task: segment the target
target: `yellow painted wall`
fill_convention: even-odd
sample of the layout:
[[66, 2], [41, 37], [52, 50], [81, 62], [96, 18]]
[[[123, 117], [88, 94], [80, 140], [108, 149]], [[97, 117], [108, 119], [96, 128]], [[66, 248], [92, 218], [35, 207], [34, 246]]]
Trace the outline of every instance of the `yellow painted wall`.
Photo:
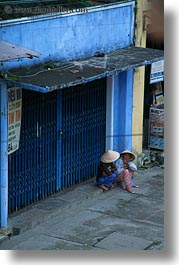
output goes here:
[[[140, 154], [142, 151], [143, 128], [143, 113], [144, 93], [144, 89], [145, 67], [140, 67], [136, 69], [135, 70], [134, 74], [133, 95], [133, 116], [132, 135], [133, 133], [132, 142], [132, 148], [135, 153]], [[135, 46], [140, 47], [146, 47], [146, 30], [144, 30], [143, 19], [143, 0], [138, 0], [137, 2], [136, 19], [135, 40]]]

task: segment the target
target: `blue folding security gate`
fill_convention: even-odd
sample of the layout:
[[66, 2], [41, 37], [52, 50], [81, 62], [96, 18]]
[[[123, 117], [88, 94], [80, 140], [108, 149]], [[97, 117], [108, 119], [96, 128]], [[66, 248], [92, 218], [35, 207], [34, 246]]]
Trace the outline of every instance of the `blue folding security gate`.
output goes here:
[[99, 159], [105, 148], [106, 108], [106, 79], [101, 79], [82, 85], [72, 87], [62, 90], [55, 91], [45, 94], [24, 90], [22, 94], [22, 120], [20, 142], [19, 150], [9, 155], [8, 161], [9, 163], [8, 175], [9, 179], [9, 212], [12, 212], [32, 204], [60, 190], [65, 189], [73, 185], [95, 176]]
[[58, 134], [61, 142], [60, 146], [62, 147], [60, 155], [61, 159], [61, 177], [59, 183], [59, 188], [65, 188], [85, 180], [92, 177], [96, 174], [99, 158], [105, 149], [106, 121], [106, 79], [101, 79], [86, 84], [62, 90], [62, 114], [61, 123], [59, 122]]
[[22, 120], [19, 150], [9, 155], [9, 168], [8, 172], [9, 182], [9, 211], [11, 212], [32, 204], [32, 203], [44, 198], [56, 191], [56, 147], [57, 129], [56, 125], [57, 113], [57, 94], [56, 92], [45, 94], [36, 93], [32, 91], [23, 90], [22, 97]]

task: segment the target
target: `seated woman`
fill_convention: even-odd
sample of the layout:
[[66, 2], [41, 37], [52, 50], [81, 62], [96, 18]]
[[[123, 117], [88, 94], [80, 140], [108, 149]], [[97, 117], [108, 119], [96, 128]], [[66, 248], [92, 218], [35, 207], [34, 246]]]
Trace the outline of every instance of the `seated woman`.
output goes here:
[[96, 179], [97, 185], [104, 190], [109, 190], [109, 188], [115, 187], [117, 174], [117, 169], [113, 162], [117, 160], [120, 156], [120, 155], [118, 152], [110, 150], [108, 150], [101, 156], [100, 163], [98, 167], [98, 173]]
[[116, 165], [118, 173], [116, 180], [116, 182], [120, 184], [122, 188], [126, 190], [131, 193], [135, 193], [132, 191], [132, 187], [139, 187], [135, 185], [133, 181], [134, 173], [135, 171], [136, 173], [137, 169], [136, 165], [132, 162], [135, 158], [135, 155], [131, 152], [127, 150], [125, 150], [120, 154], [120, 158], [116, 163]]

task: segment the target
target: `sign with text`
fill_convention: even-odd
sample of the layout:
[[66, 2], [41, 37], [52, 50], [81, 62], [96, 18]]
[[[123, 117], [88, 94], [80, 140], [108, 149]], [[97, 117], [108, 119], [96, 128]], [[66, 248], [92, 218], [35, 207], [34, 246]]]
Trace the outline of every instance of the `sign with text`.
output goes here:
[[17, 150], [19, 147], [20, 136], [21, 122], [22, 102], [22, 89], [17, 87], [13, 87], [8, 89], [8, 154], [10, 154]]
[[150, 82], [150, 84], [163, 81], [164, 79], [164, 60], [160, 60], [160, 61], [155, 62], [151, 64]]

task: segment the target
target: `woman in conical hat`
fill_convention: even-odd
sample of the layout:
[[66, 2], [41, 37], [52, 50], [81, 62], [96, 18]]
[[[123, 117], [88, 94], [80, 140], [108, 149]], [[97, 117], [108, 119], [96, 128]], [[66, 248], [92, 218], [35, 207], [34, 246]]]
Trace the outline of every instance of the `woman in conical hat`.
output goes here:
[[98, 173], [96, 179], [98, 186], [104, 190], [109, 190], [109, 188], [115, 187], [117, 174], [117, 169], [113, 162], [117, 160], [120, 156], [120, 155], [118, 152], [110, 150], [108, 150], [101, 156], [100, 163], [98, 167]]
[[124, 150], [120, 155], [122, 156], [120, 157], [124, 157], [125, 154], [129, 154], [130, 155], [130, 159], [131, 161], [135, 160], [135, 156], [133, 152], [132, 154], [132, 152], [128, 150]]
[[129, 192], [134, 193], [132, 189], [132, 187], [138, 187], [134, 184], [133, 180], [134, 174], [137, 170], [137, 168], [133, 161], [135, 159], [135, 155], [130, 151], [128, 150], [124, 150], [120, 155], [120, 159], [116, 162], [117, 172], [118, 170], [118, 175], [116, 180], [121, 186], [121, 187]]

